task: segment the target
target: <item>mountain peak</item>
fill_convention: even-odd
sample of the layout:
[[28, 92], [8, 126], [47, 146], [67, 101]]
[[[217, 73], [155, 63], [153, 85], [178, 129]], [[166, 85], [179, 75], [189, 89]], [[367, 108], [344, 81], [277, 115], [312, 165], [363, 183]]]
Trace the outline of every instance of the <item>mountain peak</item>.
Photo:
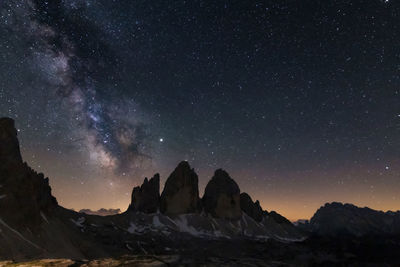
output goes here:
[[216, 170], [214, 175], [207, 185], [205, 189], [203, 200], [204, 210], [214, 216], [214, 217], [230, 219], [235, 219], [241, 216], [240, 197], [240, 191], [239, 187], [235, 181], [231, 178], [227, 172], [221, 169]]
[[316, 233], [323, 235], [334, 236], [338, 234], [346, 234], [358, 236], [381, 233], [388, 234], [398, 233], [400, 228], [400, 220], [399, 213], [393, 212], [386, 212], [375, 210], [365, 207], [364, 208], [358, 207], [352, 204], [345, 204], [337, 202], [333, 202], [331, 203], [326, 203], [323, 207], [319, 208], [310, 221], [311, 230]]
[[175, 169], [170, 175], [167, 180], [163, 191], [161, 195], [160, 204], [160, 212], [168, 214], [174, 214], [195, 213], [200, 211], [200, 202], [198, 186], [198, 177], [193, 168], [192, 169], [187, 161], [182, 161]]
[[157, 172], [150, 180], [146, 177], [142, 185], [134, 188], [132, 192], [132, 196], [131, 203], [128, 210], [138, 211], [146, 213], [156, 213], [159, 207], [160, 197], [159, 189], [160, 187], [160, 176]]

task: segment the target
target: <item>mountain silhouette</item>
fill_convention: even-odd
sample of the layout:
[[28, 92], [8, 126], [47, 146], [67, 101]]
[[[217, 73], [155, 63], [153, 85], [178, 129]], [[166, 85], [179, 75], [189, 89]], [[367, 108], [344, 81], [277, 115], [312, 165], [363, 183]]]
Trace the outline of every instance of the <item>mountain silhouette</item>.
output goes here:
[[[396, 253], [399, 249], [400, 221], [400, 212], [383, 212], [335, 202], [326, 204], [317, 211], [310, 221], [295, 225], [277, 212], [263, 210], [258, 200], [254, 201], [249, 194], [241, 191], [238, 185], [225, 170], [218, 169], [208, 183], [203, 196], [199, 196], [198, 176], [188, 162], [182, 160], [165, 181], [164, 189], [160, 194], [160, 174], [155, 174], [151, 179], [145, 178], [142, 185], [133, 188], [131, 202], [126, 211], [100, 209], [99, 211], [83, 210], [79, 212], [63, 208], [52, 194], [48, 179], [44, 174], [35, 172], [22, 160], [17, 133], [13, 120], [9, 118], [0, 118], [0, 260], [25, 261], [35, 259], [63, 259], [76, 265], [85, 264], [92, 259], [104, 259], [111, 258], [122, 265], [145, 264], [137, 256], [145, 257], [149, 263], [157, 262], [161, 264], [220, 266], [230, 258], [228, 266], [254, 265], [259, 266], [274, 266], [278, 263], [290, 266], [340, 265], [376, 263], [400, 264]], [[100, 260], [95, 264], [108, 265], [108, 261]]]

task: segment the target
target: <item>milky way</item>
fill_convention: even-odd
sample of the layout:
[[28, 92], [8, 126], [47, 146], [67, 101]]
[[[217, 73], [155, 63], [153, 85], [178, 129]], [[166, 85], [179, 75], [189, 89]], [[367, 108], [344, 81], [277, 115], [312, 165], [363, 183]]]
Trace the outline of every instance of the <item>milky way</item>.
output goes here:
[[79, 8], [89, 5], [90, 2], [36, 1], [13, 1], [3, 5], [11, 11], [7, 24], [13, 33], [21, 36], [30, 44], [28, 56], [32, 60], [31, 64], [40, 69], [50, 94], [56, 94], [70, 106], [71, 115], [86, 132], [86, 144], [90, 151], [92, 160], [97, 161], [103, 166], [111, 168], [120, 173], [130, 172], [132, 168], [137, 167], [137, 163], [149, 156], [142, 152], [147, 136], [145, 125], [134, 117], [135, 104], [131, 101], [106, 101], [113, 98], [113, 87], [120, 77], [119, 72], [118, 58], [109, 51], [107, 44], [99, 37], [97, 26], [79, 14]]
[[48, 175], [54, 192], [60, 203], [70, 208], [127, 208], [132, 186], [139, 184], [145, 177], [160, 171], [162, 183], [180, 160], [188, 160], [198, 173], [201, 191], [217, 167], [226, 169], [242, 189], [260, 201], [265, 209], [275, 209], [292, 219], [310, 216], [323, 202], [340, 201], [382, 209], [399, 209], [400, 101], [400, 3], [396, 1], [366, 0], [304, 1], [161, 1], [57, 0], [53, 1], [27, 0], [5, 0], [0, 3], [0, 115], [13, 117], [17, 121], [24, 159], [34, 168]]

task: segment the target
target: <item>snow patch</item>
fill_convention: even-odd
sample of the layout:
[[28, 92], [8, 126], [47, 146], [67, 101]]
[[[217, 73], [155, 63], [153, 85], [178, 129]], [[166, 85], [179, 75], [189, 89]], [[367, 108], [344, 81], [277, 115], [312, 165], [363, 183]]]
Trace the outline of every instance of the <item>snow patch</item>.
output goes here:
[[182, 232], [187, 233], [193, 236], [205, 238], [203, 237], [212, 237], [210, 238], [219, 237], [227, 237], [220, 233], [222, 232], [218, 230], [217, 231], [215, 226], [212, 222], [211, 224], [214, 230], [213, 232], [210, 232], [196, 229], [195, 227], [189, 225], [187, 219], [186, 215], [179, 215], [177, 219], [174, 220], [176, 225], [177, 225], [179, 231]]
[[130, 225], [128, 229], [127, 230], [128, 232], [132, 234], [136, 233], [137, 227], [134, 223], [130, 223]]
[[284, 237], [276, 236], [274, 237], [280, 241], [285, 242], [301, 242], [307, 239], [306, 237], [298, 238], [290, 238]]
[[158, 215], [157, 215], [153, 217], [153, 226], [156, 228], [163, 228], [164, 226], [165, 225], [161, 223]]
[[149, 227], [145, 226], [143, 226], [137, 225], [132, 222], [131, 221], [130, 226], [127, 230], [129, 233], [134, 234], [144, 234], [148, 229], [149, 231]]
[[138, 240], [137, 243], [140, 249], [147, 255], [148, 254], [146, 250], [142, 247], [140, 242]]
[[127, 246], [128, 250], [133, 251], [132, 246], [131, 248], [129, 244], [126, 244], [126, 248]]
[[48, 223], [49, 225], [49, 222], [44, 213], [41, 211], [40, 214], [44, 221]]
[[169, 227], [161, 222], [160, 219], [159, 215], [155, 215], [154, 217], [153, 215], [152, 223], [150, 224], [141, 225], [137, 223], [131, 222], [129, 227], [127, 231], [132, 234], [137, 234], [141, 235], [146, 233], [150, 231], [155, 232], [160, 232], [164, 234], [165, 235], [170, 235]]
[[175, 223], [178, 227], [181, 232], [185, 232], [190, 234], [194, 236], [199, 236], [203, 235], [203, 233], [197, 230], [193, 227], [189, 225], [188, 224], [187, 219], [185, 215], [179, 215], [178, 220], [175, 220]]
[[174, 220], [172, 220], [169, 216], [165, 216], [165, 218], [166, 218], [176, 226], [177, 226], [177, 225]]
[[77, 220], [71, 219], [73, 218], [69, 219], [77, 226], [80, 227], [84, 227], [83, 223], [85, 222], [85, 218], [83, 217], [78, 218]]

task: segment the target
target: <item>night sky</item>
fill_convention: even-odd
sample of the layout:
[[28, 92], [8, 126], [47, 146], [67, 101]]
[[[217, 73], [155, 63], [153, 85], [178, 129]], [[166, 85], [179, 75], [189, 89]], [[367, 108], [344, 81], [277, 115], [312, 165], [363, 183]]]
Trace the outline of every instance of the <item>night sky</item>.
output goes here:
[[141, 184], [144, 178], [160, 172], [162, 184], [180, 161], [187, 160], [199, 175], [200, 195], [216, 168], [225, 168], [244, 191], [260, 201], [264, 209], [275, 210], [292, 220], [309, 217], [325, 202], [338, 201], [385, 210], [400, 210], [400, 0], [317, 0], [243, 1], [89, 0], [1, 0], [0, 7], [0, 115], [16, 119], [24, 159], [35, 169], [49, 176], [53, 192], [61, 205], [78, 210], [82, 208], [127, 208], [133, 186]]

